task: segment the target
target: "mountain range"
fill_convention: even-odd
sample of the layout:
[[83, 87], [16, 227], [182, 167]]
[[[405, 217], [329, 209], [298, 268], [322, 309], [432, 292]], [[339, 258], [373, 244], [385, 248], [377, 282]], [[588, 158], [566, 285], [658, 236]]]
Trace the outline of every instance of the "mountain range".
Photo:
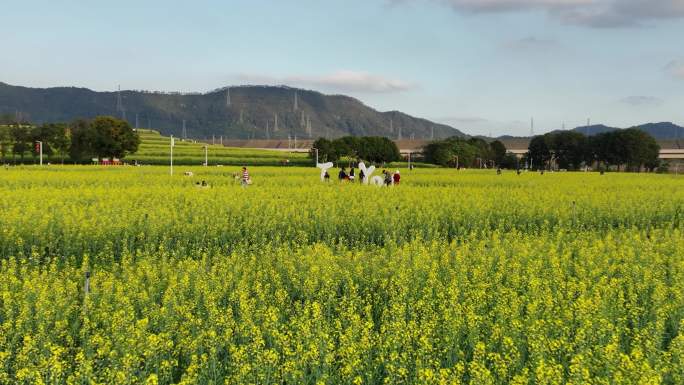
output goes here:
[[450, 126], [436, 123], [397, 111], [380, 112], [349, 96], [337, 95], [326, 95], [318, 92], [281, 86], [241, 86], [221, 88], [207, 93], [169, 93], [125, 90], [110, 92], [97, 92], [89, 89], [72, 87], [31, 88], [0, 83], [0, 115], [10, 114], [14, 117], [34, 123], [53, 122], [68, 122], [80, 118], [90, 118], [100, 115], [112, 115], [126, 120], [134, 127], [155, 129], [166, 135], [201, 139], [221, 136], [234, 139], [283, 139], [289, 136], [301, 138], [336, 137], [348, 135], [361, 136], [383, 136], [395, 139], [434, 139], [466, 135]]
[[[629, 128], [637, 128], [651, 135], [656, 139], [673, 139], [684, 138], [684, 127], [682, 127], [670, 122], [662, 122], [658, 123], [649, 123], [636, 126]], [[584, 126], [573, 129], [573, 131], [579, 132], [589, 136], [622, 129], [622, 128], [611, 127], [603, 125], [592, 125], [588, 126]]]

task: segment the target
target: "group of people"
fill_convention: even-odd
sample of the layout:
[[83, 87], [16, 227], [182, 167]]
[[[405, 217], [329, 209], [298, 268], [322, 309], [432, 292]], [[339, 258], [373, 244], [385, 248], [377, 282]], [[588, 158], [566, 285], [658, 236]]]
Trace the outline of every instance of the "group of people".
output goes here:
[[[388, 186], [393, 185], [399, 185], [401, 178], [400, 172], [401, 171], [397, 170], [393, 173], [387, 170], [382, 171], [384, 185]], [[338, 181], [345, 181], [354, 182], [356, 179], [356, 175], [355, 168], [351, 167], [348, 174], [345, 167], [341, 167], [338, 176]], [[361, 168], [359, 169], [359, 173], [358, 177], [359, 183], [363, 183], [366, 176]], [[324, 178], [327, 183], [330, 179], [330, 174], [326, 171], [324, 175]]]
[[[383, 183], [387, 186], [399, 184], [401, 179], [400, 171], [398, 169], [393, 173], [388, 170], [383, 170], [382, 173], [383, 177], [382, 178]], [[239, 180], [242, 187], [246, 187], [252, 183], [247, 167], [242, 167], [241, 173], [233, 173], [233, 177], [236, 181]], [[338, 180], [352, 182], [356, 179], [355, 167], [351, 167], [348, 175], [345, 167], [341, 167], [338, 176]], [[208, 188], [211, 186], [204, 180], [196, 183], [196, 186], [202, 188]], [[363, 183], [364, 178], [366, 177], [362, 169], [359, 169], [359, 173], [358, 177], [359, 183]], [[324, 176], [326, 182], [330, 181], [330, 176], [326, 169]]]
[[400, 182], [401, 176], [399, 170], [397, 170], [393, 173], [392, 173], [388, 170], [383, 170], [382, 173], [384, 176], [384, 184], [387, 186], [393, 185], [398, 185]]

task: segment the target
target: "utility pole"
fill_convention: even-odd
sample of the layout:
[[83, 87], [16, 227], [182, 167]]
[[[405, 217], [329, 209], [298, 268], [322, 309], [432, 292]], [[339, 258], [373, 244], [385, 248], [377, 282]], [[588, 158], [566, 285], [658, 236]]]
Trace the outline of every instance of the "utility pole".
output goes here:
[[587, 120], [586, 132], [585, 133], [588, 137], [590, 128], [591, 123], [591, 119], [589, 117]]
[[319, 152], [318, 148], [313, 148], [314, 151], [315, 149], [315, 161], [316, 165], [315, 165], [317, 168], [319, 161], [318, 162], [319, 157], [318, 152]]
[[136, 131], [139, 127], [139, 117], [137, 112], [135, 115], [135, 125]]
[[204, 147], [204, 154], [205, 160], [204, 165], [205, 167], [208, 166], [208, 147], [206, 144]]
[[534, 137], [534, 119], [532, 116], [531, 120], [530, 137]]
[[172, 177], [173, 173], [173, 149], [175, 145], [175, 141], [173, 136], [171, 134], [170, 141], [170, 174]]
[[41, 141], [36, 141], [37, 152], [39, 153], [39, 163], [41, 167], [43, 164], [43, 142]]
[[184, 140], [188, 139], [187, 138], [186, 124], [186, 120], [183, 119], [182, 122], [182, 135]]
[[226, 106], [228, 109], [231, 105], [230, 91], [230, 87], [229, 86], [226, 90]]
[[116, 108], [117, 112], [121, 114], [122, 117], [123, 115], [123, 108], [121, 94], [121, 88], [119, 84], [117, 94], [117, 103]]

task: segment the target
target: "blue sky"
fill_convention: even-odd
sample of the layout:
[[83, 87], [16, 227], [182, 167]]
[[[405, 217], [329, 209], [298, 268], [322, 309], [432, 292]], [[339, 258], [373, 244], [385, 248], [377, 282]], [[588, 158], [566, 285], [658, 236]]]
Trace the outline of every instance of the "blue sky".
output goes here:
[[285, 84], [327, 92], [351, 95], [380, 110], [398, 110], [451, 125], [470, 134], [530, 134], [530, 117], [535, 117], [535, 133], [592, 122], [623, 127], [653, 121], [672, 121], [684, 126], [684, 0], [434, 0], [166, 1], [78, 1], [12, 0], [4, 3], [0, 32], [3, 54], [0, 63], [0, 82], [35, 87], [74, 85], [98, 90], [129, 89], [203, 92], [231, 84]]

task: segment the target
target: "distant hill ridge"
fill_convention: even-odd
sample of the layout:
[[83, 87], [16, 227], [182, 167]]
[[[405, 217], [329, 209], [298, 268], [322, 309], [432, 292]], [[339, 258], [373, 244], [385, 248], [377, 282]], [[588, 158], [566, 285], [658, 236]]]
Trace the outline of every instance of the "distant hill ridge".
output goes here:
[[[662, 122], [658, 123], [647, 123], [629, 128], [637, 128], [649, 134], [657, 139], [675, 139], [684, 138], [684, 127], [682, 127], [670, 122]], [[588, 126], [583, 126], [573, 129], [573, 131], [579, 132], [590, 136], [622, 129], [623, 128], [611, 127], [604, 125], [592, 125]]]
[[166, 135], [183, 136], [185, 123], [185, 136], [198, 139], [216, 137], [239, 139], [285, 139], [289, 136], [301, 138], [336, 137], [348, 135], [361, 136], [383, 136], [395, 139], [436, 139], [465, 134], [449, 126], [414, 117], [398, 111], [379, 112], [371, 108], [354, 98], [342, 95], [326, 95], [319, 92], [280, 86], [241, 86], [220, 88], [207, 93], [169, 93], [142, 91], [98, 92], [89, 89], [72, 87], [32, 88], [10, 85], [0, 82], [0, 114], [18, 115], [24, 119], [35, 123], [52, 122], [67, 122], [79, 118], [89, 118], [99, 115], [110, 115], [125, 119], [133, 126], [155, 129]]

